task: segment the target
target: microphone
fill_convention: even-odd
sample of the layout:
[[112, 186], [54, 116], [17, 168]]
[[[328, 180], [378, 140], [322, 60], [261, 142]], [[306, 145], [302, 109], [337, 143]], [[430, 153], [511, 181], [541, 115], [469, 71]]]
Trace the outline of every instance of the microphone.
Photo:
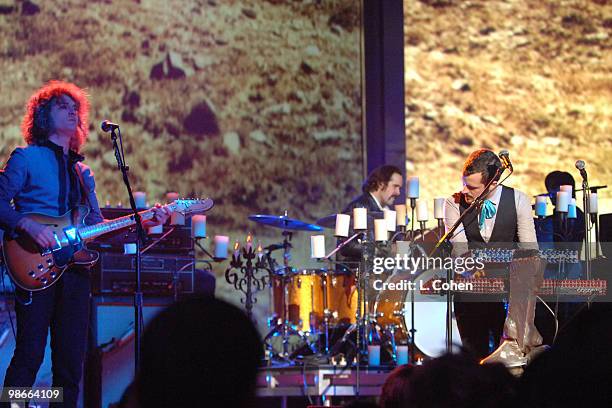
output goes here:
[[587, 181], [587, 173], [585, 169], [586, 163], [585, 165], [585, 161], [581, 160], [577, 160], [575, 163], [575, 166], [579, 171], [584, 181]]
[[119, 125], [116, 124], [109, 121], [110, 120], [105, 120], [103, 121], [102, 121], [100, 126], [102, 131], [104, 132], [108, 132], [119, 128]]
[[498, 155], [501, 160], [503, 166], [513, 172], [513, 167], [509, 157], [509, 152], [506, 150], [501, 150]]

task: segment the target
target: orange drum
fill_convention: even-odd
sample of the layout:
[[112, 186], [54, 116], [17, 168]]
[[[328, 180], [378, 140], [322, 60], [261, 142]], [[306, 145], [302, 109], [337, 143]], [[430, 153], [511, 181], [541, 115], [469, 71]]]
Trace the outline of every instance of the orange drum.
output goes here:
[[[289, 320], [297, 330], [314, 333], [322, 330], [324, 326], [325, 310], [329, 311], [330, 318], [329, 322], [331, 326], [343, 323], [354, 323], [357, 304], [357, 294], [354, 287], [354, 278], [349, 275], [339, 275], [328, 273], [326, 269], [305, 269], [292, 271], [288, 276], [275, 276], [273, 290], [274, 300], [274, 312], [281, 319], [284, 315], [284, 299], [286, 295], [288, 304]], [[283, 279], [285, 283], [286, 294], [283, 293]]]

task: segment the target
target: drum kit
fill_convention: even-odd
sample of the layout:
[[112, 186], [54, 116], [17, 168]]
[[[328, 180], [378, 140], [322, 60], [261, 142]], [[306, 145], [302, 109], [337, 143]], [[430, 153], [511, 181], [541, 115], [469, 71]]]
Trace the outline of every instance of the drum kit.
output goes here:
[[[422, 358], [435, 357], [445, 352], [445, 326], [446, 304], [437, 300], [419, 299], [418, 291], [379, 290], [374, 292], [369, 284], [369, 290], [359, 291], [359, 267], [341, 267], [330, 260], [326, 267], [314, 269], [295, 268], [290, 265], [293, 233], [299, 231], [321, 231], [325, 228], [333, 228], [335, 224], [335, 214], [318, 220], [316, 224], [311, 224], [284, 216], [267, 215], [250, 215], [250, 220], [282, 231], [283, 242], [266, 247], [265, 260], [269, 269], [270, 315], [268, 322], [271, 331], [264, 338], [270, 360], [290, 364], [314, 358], [319, 362], [346, 361], [350, 362], [359, 354], [360, 344], [377, 343], [381, 345], [381, 361], [395, 364], [397, 346], [409, 343], [418, 326], [418, 336], [414, 336], [417, 355]], [[392, 270], [376, 277], [391, 282], [408, 279], [415, 282], [429, 280], [437, 271], [426, 271], [416, 276], [402, 271]], [[271, 256], [275, 250], [282, 250], [282, 266]], [[422, 247], [412, 244], [407, 251], [425, 251]], [[453, 339], [460, 339], [455, 325]], [[409, 296], [417, 296], [416, 303]], [[370, 272], [366, 270], [364, 275], [370, 276]], [[416, 313], [410, 313], [413, 306]]]

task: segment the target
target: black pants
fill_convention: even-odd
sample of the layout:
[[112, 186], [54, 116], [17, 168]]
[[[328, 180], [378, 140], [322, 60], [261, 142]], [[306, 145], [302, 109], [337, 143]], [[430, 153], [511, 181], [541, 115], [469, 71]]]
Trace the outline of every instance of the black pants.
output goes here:
[[[462, 343], [465, 349], [471, 353], [479, 360], [490, 354], [489, 341], [492, 335], [494, 344], [494, 349], [499, 344], [503, 331], [506, 314], [504, 303], [499, 301], [477, 302], [478, 297], [468, 294], [455, 294], [454, 311]], [[483, 295], [479, 297], [483, 300]]]
[[26, 304], [30, 299], [30, 293], [17, 289], [15, 307], [17, 326], [16, 349], [6, 373], [4, 386], [25, 387], [33, 386], [36, 376], [44, 357], [48, 332], [50, 328], [51, 338], [53, 387], [63, 387], [63, 404], [50, 405], [58, 407], [76, 407], [87, 341], [89, 313], [89, 278], [84, 270], [74, 269], [65, 272], [56, 284], [40, 292], [32, 292], [31, 304]]

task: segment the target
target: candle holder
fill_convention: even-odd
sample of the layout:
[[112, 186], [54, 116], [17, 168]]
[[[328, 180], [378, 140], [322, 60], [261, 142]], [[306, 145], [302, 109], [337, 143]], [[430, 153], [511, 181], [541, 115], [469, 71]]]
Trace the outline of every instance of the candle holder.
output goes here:
[[422, 242], [425, 242], [425, 234], [427, 229], [426, 226], [426, 222], [428, 221], [419, 221], [420, 230], [421, 238]]
[[263, 290], [270, 281], [271, 271], [263, 260], [263, 257], [254, 251], [252, 246], [247, 247], [243, 247], [241, 251], [236, 251], [232, 256], [230, 264], [225, 273], [226, 281], [236, 289], [244, 294], [244, 298], [241, 298], [241, 303], [245, 305], [246, 312], [249, 318], [252, 319], [252, 313], [253, 305], [257, 303], [257, 299], [255, 293]]

